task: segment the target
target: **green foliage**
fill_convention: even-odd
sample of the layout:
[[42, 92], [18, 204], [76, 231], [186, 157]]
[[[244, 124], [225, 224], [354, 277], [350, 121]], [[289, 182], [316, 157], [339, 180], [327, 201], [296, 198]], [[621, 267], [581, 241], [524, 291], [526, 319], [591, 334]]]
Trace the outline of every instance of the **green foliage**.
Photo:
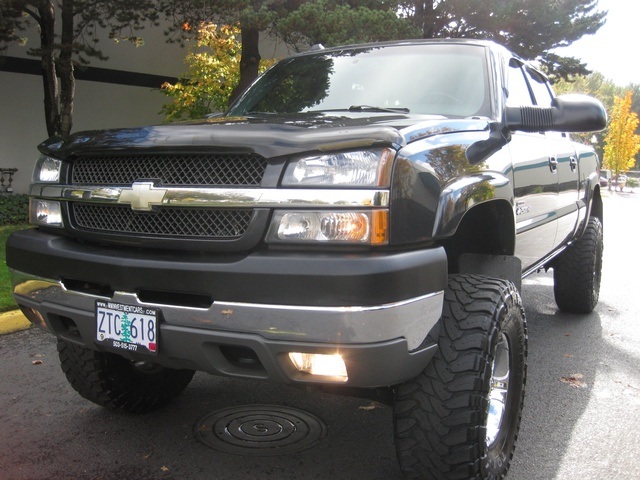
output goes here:
[[24, 229], [29, 227], [29, 225], [24, 224], [18, 225], [0, 226], [0, 312], [8, 311], [17, 308], [12, 296], [12, 285], [8, 268], [6, 266], [6, 242], [10, 234], [16, 231]]
[[290, 44], [298, 48], [319, 43], [325, 46], [332, 46], [344, 44], [361, 43], [399, 39], [414, 38], [420, 35], [420, 30], [409, 22], [398, 17], [393, 8], [375, 9], [362, 6], [353, 6], [346, 4], [338, 4], [331, 0], [314, 0], [302, 3], [299, 7], [278, 21], [275, 26], [276, 31]]
[[425, 2], [421, 0], [410, 0], [399, 3], [404, 16], [422, 30], [422, 37], [427, 38], [445, 38], [450, 37], [481, 38], [492, 39], [506, 46], [524, 58], [531, 59], [539, 58], [547, 67], [547, 71], [554, 77], [566, 78], [569, 74], [588, 73], [584, 64], [574, 59], [548, 54], [555, 48], [569, 45], [586, 34], [594, 34], [604, 23], [607, 12], [598, 10], [598, 0], [522, 0], [516, 1], [494, 0], [445, 0]]
[[614, 100], [614, 105], [611, 111], [610, 121], [605, 141], [603, 164], [604, 168], [612, 170], [614, 177], [617, 177], [620, 173], [625, 172], [632, 168], [635, 164], [635, 156], [640, 150], [640, 136], [635, 133], [640, 122], [637, 114], [631, 110], [632, 96], [631, 91], [627, 91], [624, 97], [616, 97]]
[[[173, 99], [173, 103], [164, 105], [161, 111], [165, 116], [165, 121], [170, 122], [180, 120], [201, 118], [210, 113], [227, 109], [230, 97], [239, 79], [239, 66], [241, 58], [241, 48], [238, 38], [240, 31], [239, 26], [218, 25], [212, 23], [200, 24], [194, 46], [190, 47], [185, 60], [188, 69], [175, 84], [166, 83], [162, 86], [162, 90], [165, 94]], [[262, 71], [272, 64], [273, 60], [260, 62]]]
[[[572, 77], [568, 80], [559, 80], [555, 82], [554, 87], [557, 94], [580, 93], [591, 95], [600, 100], [604, 105], [610, 117], [613, 111], [616, 97], [625, 97], [629, 91], [632, 99], [630, 110], [640, 117], [640, 85], [631, 85], [624, 87], [616, 85], [613, 81], [606, 79], [602, 73], [595, 72], [587, 76], [580, 76]], [[595, 143], [600, 157], [603, 158], [604, 154], [603, 148], [605, 135], [607, 134], [608, 130], [601, 132], [582, 134], [574, 134], [573, 136], [580, 139], [585, 143]], [[640, 154], [636, 154], [636, 166], [640, 160]], [[640, 135], [640, 126], [635, 133]]]
[[162, 111], [165, 115], [165, 121], [169, 122], [186, 118], [200, 118], [213, 111], [222, 111], [226, 109], [232, 91], [239, 79], [240, 44], [237, 39], [241, 29], [234, 26], [218, 26], [211, 23], [201, 25], [198, 30], [196, 42], [189, 50], [185, 62], [188, 66], [186, 72], [181, 76], [176, 84], [165, 83], [162, 87], [164, 93], [173, 99], [173, 103], [163, 106]]
[[0, 225], [11, 225], [24, 224], [28, 222], [29, 204], [28, 195], [12, 195], [0, 196]]

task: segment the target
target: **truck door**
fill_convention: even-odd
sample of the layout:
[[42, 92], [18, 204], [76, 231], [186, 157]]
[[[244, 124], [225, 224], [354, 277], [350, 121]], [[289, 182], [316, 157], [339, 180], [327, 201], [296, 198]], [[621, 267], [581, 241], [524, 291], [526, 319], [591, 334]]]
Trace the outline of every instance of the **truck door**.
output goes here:
[[[578, 219], [579, 183], [578, 157], [574, 146], [568, 134], [559, 132], [547, 132], [545, 135], [553, 161], [557, 170], [558, 184], [558, 201], [556, 209], [557, 215], [557, 232], [554, 247], [563, 243], [566, 238], [573, 235]], [[543, 107], [551, 106], [553, 94], [545, 77], [533, 70], [525, 68], [525, 74], [533, 93], [536, 105]]]
[[[557, 157], [549, 140], [544, 132], [514, 132], [509, 146], [512, 158], [515, 193], [516, 234], [516, 255], [521, 259], [523, 270], [530, 266], [554, 249], [557, 226], [558, 187], [559, 189]], [[509, 63], [507, 102], [507, 106], [531, 106], [536, 104], [521, 61], [514, 59]]]

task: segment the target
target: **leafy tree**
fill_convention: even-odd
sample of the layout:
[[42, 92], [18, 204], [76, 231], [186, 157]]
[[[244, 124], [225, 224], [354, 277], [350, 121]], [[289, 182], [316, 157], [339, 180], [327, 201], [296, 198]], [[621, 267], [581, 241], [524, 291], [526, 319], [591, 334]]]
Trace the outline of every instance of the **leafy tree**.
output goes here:
[[[603, 74], [599, 72], [595, 72], [587, 76], [579, 76], [573, 77], [568, 80], [560, 80], [555, 83], [554, 88], [557, 94], [574, 93], [583, 93], [588, 94], [597, 98], [603, 103], [608, 113], [613, 111], [616, 97], [625, 97], [629, 91], [631, 93], [632, 101], [630, 110], [640, 116], [640, 85], [631, 85], [624, 87], [617, 85], [612, 81], [605, 78]], [[595, 138], [596, 148], [601, 158], [604, 157], [603, 145], [607, 131], [584, 134], [572, 134], [586, 143], [591, 143]], [[635, 133], [640, 135], [640, 126], [638, 126]], [[640, 152], [636, 156], [636, 164], [640, 156]]]
[[[162, 111], [165, 115], [165, 121], [169, 122], [186, 118], [200, 118], [214, 111], [222, 111], [226, 109], [231, 95], [239, 79], [239, 70], [241, 46], [239, 39], [240, 27], [225, 25], [219, 26], [212, 23], [204, 23], [197, 29], [198, 33], [194, 44], [190, 48], [185, 60], [188, 66], [186, 71], [175, 84], [166, 83], [162, 85], [163, 92], [173, 99], [173, 103], [163, 106]], [[261, 60], [260, 72], [273, 64], [275, 60]]]
[[229, 100], [234, 100], [257, 78], [261, 59], [259, 51], [260, 34], [264, 32], [283, 38], [296, 49], [315, 43], [323, 43], [328, 46], [343, 43], [361, 42], [413, 37], [419, 32], [396, 15], [397, 3], [377, 0], [221, 0], [214, 2], [207, 0], [160, 0], [163, 12], [175, 25], [169, 32], [179, 41], [190, 34], [179, 27], [185, 25], [197, 25], [203, 23], [240, 24], [241, 34], [241, 53], [239, 81]]
[[617, 178], [620, 173], [627, 171], [635, 165], [635, 156], [640, 150], [640, 136], [635, 133], [639, 122], [637, 113], [631, 111], [632, 95], [631, 91], [627, 91], [624, 97], [616, 97], [614, 101], [609, 128], [605, 140], [603, 167], [610, 169], [615, 177]]
[[277, 33], [296, 49], [315, 44], [322, 44], [326, 46], [333, 46], [343, 44], [360, 43], [419, 37], [420, 30], [412, 24], [398, 17], [395, 8], [387, 7], [380, 2], [369, 2], [369, 6], [340, 3], [333, 0], [316, 0], [305, 2], [279, 20], [275, 26]]
[[[147, 20], [156, 21], [158, 17], [153, 0], [0, 0], [0, 39], [4, 41], [0, 46], [0, 54], [6, 51], [8, 44], [12, 42], [28, 43], [24, 32], [35, 23], [39, 33], [39, 45], [28, 50], [28, 54], [41, 58], [44, 93], [44, 105], [47, 130], [49, 135], [67, 136], [72, 128], [75, 88], [74, 68], [78, 65], [87, 64], [90, 58], [107, 59], [97, 47], [99, 30], [107, 29], [113, 38], [119, 38], [137, 43], [141, 41], [134, 31], [141, 29]], [[60, 23], [56, 23], [59, 8]]]
[[[541, 57], [551, 75], [566, 77], [569, 72], [586, 72], [585, 66], [575, 59], [564, 59], [548, 53], [550, 49], [570, 44], [585, 34], [594, 33], [603, 24], [606, 12], [597, 11], [597, 0], [434, 0], [427, 2], [415, 0], [396, 1], [380, 0], [69, 0], [0, 0], [0, 39], [4, 42], [25, 41], [20, 34], [34, 22], [39, 28], [40, 45], [28, 52], [42, 59], [45, 97], [45, 115], [49, 134], [65, 136], [71, 131], [75, 83], [74, 67], [87, 63], [92, 58], [105, 58], [97, 46], [97, 31], [106, 29], [113, 38], [141, 42], [136, 33], [148, 20], [157, 23], [163, 13], [172, 25], [166, 33], [176, 42], [193, 35], [202, 21], [241, 26], [241, 53], [238, 82], [230, 97], [234, 100], [257, 76], [261, 58], [258, 47], [261, 31], [277, 35], [292, 43], [307, 44], [322, 42], [327, 45], [420, 36], [427, 37], [452, 37], [493, 38], [527, 58]], [[57, 13], [62, 21], [55, 23]]]
[[184, 118], [195, 118], [202, 117], [214, 110], [224, 110], [228, 104], [229, 98], [233, 89], [237, 85], [239, 77], [240, 44], [237, 38], [240, 32], [239, 27], [224, 25], [218, 28], [216, 24], [200, 24], [196, 43], [190, 48], [185, 60], [188, 66], [186, 73], [181, 76], [176, 84], [165, 83], [162, 87], [165, 93], [174, 100], [171, 104], [165, 105], [162, 110], [168, 122]]
[[287, 0], [217, 0], [213, 2], [209, 0], [158, 0], [161, 8], [167, 18], [171, 18], [174, 26], [167, 32], [179, 41], [189, 36], [189, 31], [179, 27], [198, 25], [202, 23], [216, 23], [230, 25], [239, 25], [241, 32], [241, 57], [239, 65], [239, 80], [231, 95], [231, 100], [237, 98], [258, 76], [261, 57], [259, 51], [260, 32], [269, 32], [278, 16], [283, 14], [286, 8]]
[[481, 38], [492, 39], [508, 47], [516, 53], [527, 59], [539, 58], [545, 66], [549, 75], [565, 78], [572, 74], [589, 74], [585, 64], [574, 58], [563, 57], [550, 53], [552, 49], [569, 45], [586, 34], [593, 34], [605, 23], [606, 11], [597, 10], [598, 0], [435, 0], [429, 1], [407, 0], [399, 3], [402, 15], [421, 30], [423, 38], [450, 37]]

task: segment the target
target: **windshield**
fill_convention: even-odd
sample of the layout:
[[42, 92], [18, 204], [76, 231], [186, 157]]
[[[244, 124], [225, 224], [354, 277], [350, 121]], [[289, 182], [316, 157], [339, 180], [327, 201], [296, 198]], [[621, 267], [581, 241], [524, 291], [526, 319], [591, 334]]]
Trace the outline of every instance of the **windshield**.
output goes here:
[[401, 113], [424, 114], [451, 117], [490, 116], [485, 50], [482, 46], [468, 45], [431, 44], [427, 45], [403, 45], [340, 50], [290, 58], [282, 61], [265, 73], [227, 114], [237, 116], [261, 113], [282, 114], [341, 111], [363, 112], [394, 111]]

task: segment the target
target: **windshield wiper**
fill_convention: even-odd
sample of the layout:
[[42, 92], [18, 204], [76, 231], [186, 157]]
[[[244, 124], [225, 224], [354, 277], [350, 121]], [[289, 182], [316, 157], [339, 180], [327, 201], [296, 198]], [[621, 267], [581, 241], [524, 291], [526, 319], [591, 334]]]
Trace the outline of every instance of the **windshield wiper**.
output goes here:
[[355, 105], [351, 106], [347, 109], [351, 112], [379, 112], [402, 113], [410, 113], [410, 110], [408, 108], [394, 107], [381, 107], [366, 105]]

